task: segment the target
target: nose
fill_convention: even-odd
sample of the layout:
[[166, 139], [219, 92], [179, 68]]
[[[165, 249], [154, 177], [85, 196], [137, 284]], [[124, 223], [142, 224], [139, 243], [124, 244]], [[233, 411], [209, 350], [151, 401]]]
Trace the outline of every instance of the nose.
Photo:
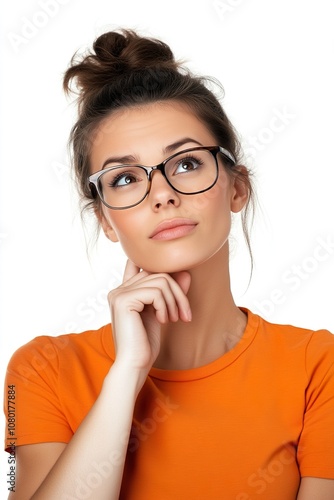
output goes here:
[[179, 206], [180, 200], [178, 193], [169, 185], [166, 179], [160, 171], [156, 170], [151, 174], [151, 183], [149, 195], [150, 201], [153, 209], [158, 210], [164, 207], [173, 206]]

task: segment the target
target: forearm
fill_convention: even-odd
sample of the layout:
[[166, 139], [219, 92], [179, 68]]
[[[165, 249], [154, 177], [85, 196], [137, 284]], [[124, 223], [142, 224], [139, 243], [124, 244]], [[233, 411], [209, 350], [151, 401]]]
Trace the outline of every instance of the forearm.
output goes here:
[[118, 499], [122, 478], [135, 401], [139, 388], [138, 376], [128, 370], [115, 364], [106, 377], [100, 394], [92, 408], [46, 478], [30, 500], [53, 500], [77, 498], [79, 490], [84, 495], [84, 491], [92, 490], [93, 498], [112, 500]]

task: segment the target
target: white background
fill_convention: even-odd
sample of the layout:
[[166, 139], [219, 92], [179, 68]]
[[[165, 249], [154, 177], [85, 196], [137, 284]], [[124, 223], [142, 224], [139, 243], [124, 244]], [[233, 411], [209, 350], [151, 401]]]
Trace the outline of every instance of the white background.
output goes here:
[[[96, 246], [91, 245], [88, 253], [74, 189], [71, 183], [66, 144], [75, 109], [62, 93], [62, 76], [74, 51], [91, 44], [96, 36], [104, 31], [120, 27], [138, 28], [145, 34], [161, 38], [170, 44], [177, 58], [186, 59], [193, 71], [218, 77], [225, 89], [224, 107], [243, 139], [247, 162], [254, 170], [260, 206], [257, 211], [252, 241], [255, 263], [253, 278], [248, 290], [249, 259], [237, 222], [233, 234], [232, 280], [236, 301], [275, 322], [290, 323], [314, 329], [327, 328], [333, 332], [334, 264], [333, 88], [333, 4], [331, 0], [221, 0], [169, 0], [165, 2], [141, 1], [18, 0], [6, 3], [6, 11], [1, 20], [1, 147], [0, 228], [1, 276], [1, 380], [10, 356], [19, 346], [38, 335], [54, 335], [98, 327], [109, 321], [106, 295], [108, 290], [119, 283], [125, 261], [120, 248], [101, 237]], [[2, 453], [0, 483], [0, 498], [6, 498], [7, 456]], [[88, 240], [94, 237], [93, 224], [85, 227]]]

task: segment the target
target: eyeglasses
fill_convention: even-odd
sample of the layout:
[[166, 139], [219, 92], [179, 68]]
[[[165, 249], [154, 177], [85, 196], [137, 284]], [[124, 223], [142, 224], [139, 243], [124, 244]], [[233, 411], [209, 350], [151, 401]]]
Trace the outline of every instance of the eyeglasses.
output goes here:
[[189, 195], [202, 193], [210, 189], [216, 184], [219, 174], [217, 155], [219, 153], [235, 166], [236, 161], [232, 154], [227, 150], [219, 146], [199, 147], [187, 149], [172, 155], [156, 166], [148, 167], [134, 164], [113, 166], [99, 171], [89, 176], [88, 181], [93, 197], [98, 194], [101, 200], [107, 207], [117, 210], [131, 208], [142, 202], [149, 193], [152, 180], [152, 173], [156, 170], [160, 171], [170, 186], [180, 194]]

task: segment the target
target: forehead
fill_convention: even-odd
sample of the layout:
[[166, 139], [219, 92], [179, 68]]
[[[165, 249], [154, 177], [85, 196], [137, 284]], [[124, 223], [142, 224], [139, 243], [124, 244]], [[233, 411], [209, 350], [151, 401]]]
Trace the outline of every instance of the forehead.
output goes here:
[[[206, 126], [186, 104], [170, 101], [162, 102], [144, 105], [140, 107], [123, 109], [112, 113], [97, 128], [93, 138], [90, 157], [95, 172], [109, 155], [132, 155], [143, 163], [153, 164], [162, 160], [162, 152], [169, 144], [173, 144], [185, 137], [194, 139], [205, 146], [215, 145], [216, 141]], [[191, 142], [190, 144], [184, 147], [191, 147]]]

